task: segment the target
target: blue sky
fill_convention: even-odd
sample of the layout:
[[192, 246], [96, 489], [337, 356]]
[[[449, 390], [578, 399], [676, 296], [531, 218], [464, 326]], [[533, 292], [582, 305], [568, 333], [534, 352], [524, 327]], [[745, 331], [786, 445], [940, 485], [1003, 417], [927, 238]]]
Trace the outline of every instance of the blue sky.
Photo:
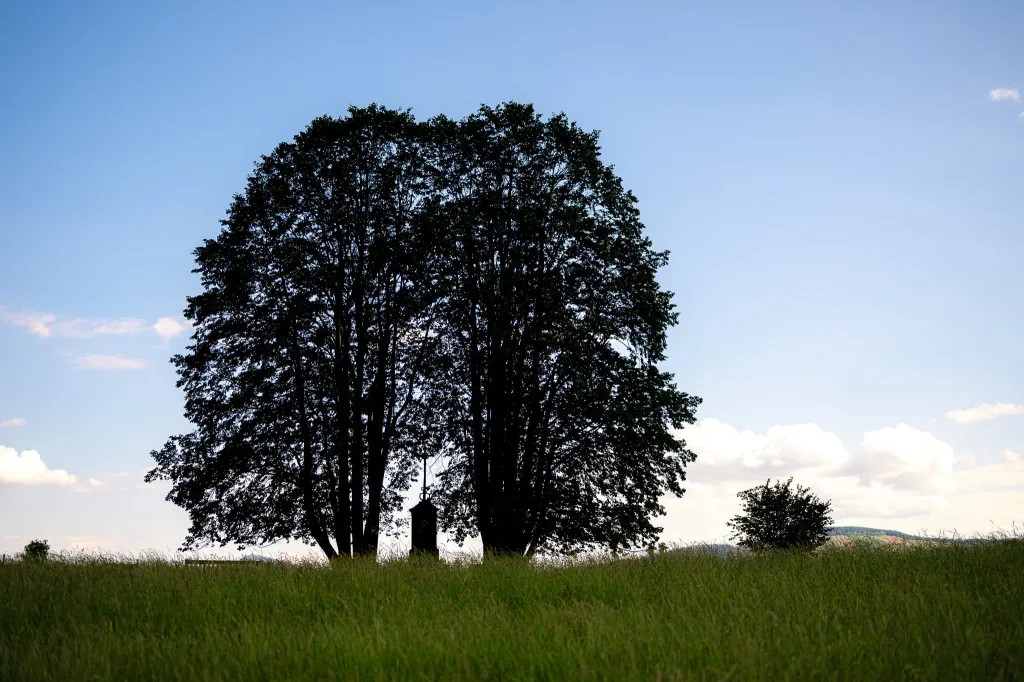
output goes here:
[[384, 3], [66, 3], [40, 1], [0, 5], [0, 146], [0, 531], [0, 551], [17, 551], [32, 537], [48, 537], [54, 546], [166, 551], [179, 545], [188, 522], [157, 487], [138, 487], [152, 450], [188, 427], [169, 356], [185, 349], [184, 298], [200, 291], [190, 252], [219, 231], [219, 220], [258, 156], [299, 132], [313, 117], [372, 102], [460, 118], [484, 103], [524, 100], [602, 132], [603, 155], [638, 197], [650, 238], [674, 255], [659, 279], [676, 297], [681, 322], [671, 333], [667, 365], [684, 389], [706, 400], [686, 437], [702, 457], [692, 469], [688, 495], [667, 502], [666, 541], [723, 539], [726, 519], [739, 510], [735, 492], [781, 474], [833, 498], [837, 521], [906, 530], [953, 528], [969, 533], [1024, 523], [1024, 190], [1024, 5], [1015, 2], [707, 3], [642, 2]]

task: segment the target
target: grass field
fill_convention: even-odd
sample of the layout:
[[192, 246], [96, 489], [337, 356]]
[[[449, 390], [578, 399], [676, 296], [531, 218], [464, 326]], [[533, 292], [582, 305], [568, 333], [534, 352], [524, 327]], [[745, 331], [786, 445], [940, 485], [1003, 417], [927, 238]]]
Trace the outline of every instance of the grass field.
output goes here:
[[334, 567], [274, 565], [187, 566], [151, 560], [132, 564], [83, 559], [0, 565], [0, 680], [556, 680], [1024, 680], [1024, 542], [1015, 540], [965, 546], [828, 548], [809, 555], [781, 553], [723, 558], [706, 553], [670, 552], [650, 557], [542, 567], [505, 559], [480, 565], [451, 565], [423, 560], [378, 564], [368, 561], [338, 562]]

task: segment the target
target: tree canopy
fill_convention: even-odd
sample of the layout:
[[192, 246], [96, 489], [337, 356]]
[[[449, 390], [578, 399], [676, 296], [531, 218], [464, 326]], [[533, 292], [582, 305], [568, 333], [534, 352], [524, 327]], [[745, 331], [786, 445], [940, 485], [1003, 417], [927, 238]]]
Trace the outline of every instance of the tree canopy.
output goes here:
[[635, 199], [601, 158], [596, 133], [585, 133], [561, 114], [545, 121], [528, 105], [486, 106], [460, 122], [436, 119], [429, 165], [435, 170], [426, 217], [447, 234], [437, 274], [444, 297], [439, 319], [442, 343], [436, 411], [442, 418], [448, 464], [439, 481], [443, 525], [459, 539], [479, 531], [485, 551], [531, 554], [539, 550], [572, 551], [599, 545], [615, 549], [652, 544], [660, 531], [649, 519], [664, 512], [658, 500], [665, 492], [683, 494], [684, 466], [695, 458], [669, 430], [692, 422], [700, 400], [677, 390], [670, 375], [656, 366], [665, 359], [666, 329], [677, 321], [669, 293], [661, 290], [654, 276], [669, 254], [655, 251], [642, 231]]
[[42, 561], [48, 559], [50, 552], [50, 546], [47, 540], [41, 540], [35, 539], [26, 544], [23, 551], [23, 555], [26, 560], [35, 561]]
[[192, 524], [185, 548], [209, 542], [257, 545], [292, 538], [315, 542], [328, 557], [375, 551], [381, 528], [391, 522], [412, 477], [416, 444], [407, 437], [416, 416], [417, 382], [430, 340], [430, 281], [422, 281], [432, 242], [418, 231], [415, 218], [421, 191], [421, 129], [410, 114], [375, 107], [350, 109], [347, 119], [318, 118], [291, 143], [283, 143], [258, 163], [243, 194], [235, 197], [219, 235], [194, 252], [205, 292], [189, 298], [185, 314], [196, 328], [188, 354], [172, 357], [186, 395], [186, 416], [197, 426], [194, 432], [172, 437], [162, 450], [152, 453], [157, 465], [146, 477], [174, 481], [168, 499], [188, 510]]
[[827, 542], [827, 529], [832, 525], [830, 501], [822, 502], [805, 487], [797, 485], [796, 490], [791, 489], [792, 477], [784, 483], [780, 482], [769, 488], [770, 479], [763, 485], [740, 492], [738, 496], [743, 502], [744, 514], [735, 516], [728, 524], [735, 531], [732, 538], [739, 538], [739, 545], [754, 549], [816, 548]]
[[544, 120], [528, 105], [509, 103], [454, 121], [442, 116], [419, 124], [408, 111], [353, 107], [346, 118], [322, 117], [258, 162], [243, 193], [234, 198], [219, 235], [194, 251], [204, 292], [189, 298], [185, 314], [195, 329], [187, 354], [173, 356], [193, 432], [173, 436], [153, 456], [157, 465], [145, 478], [173, 481], [168, 499], [188, 511], [192, 522], [184, 549], [209, 543], [255, 545], [296, 538], [317, 545], [328, 557], [375, 551], [381, 533], [394, 528], [418, 458], [435, 457], [442, 465], [432, 490], [442, 525], [460, 541], [479, 533], [487, 552], [527, 554], [605, 546], [615, 549], [652, 544], [661, 530], [651, 523], [664, 493], [682, 494], [686, 465], [695, 457], [671, 431], [692, 422], [700, 399], [681, 392], [659, 365], [665, 358], [666, 330], [678, 320], [669, 293], [660, 289], [655, 276], [668, 260], [643, 234], [635, 199], [600, 156], [597, 134], [584, 132], [562, 114]]

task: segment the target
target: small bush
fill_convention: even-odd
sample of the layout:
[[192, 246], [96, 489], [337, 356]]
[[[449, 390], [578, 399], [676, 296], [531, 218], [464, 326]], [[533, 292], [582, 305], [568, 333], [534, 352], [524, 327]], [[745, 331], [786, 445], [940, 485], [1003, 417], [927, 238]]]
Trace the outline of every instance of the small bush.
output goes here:
[[775, 486], [769, 487], [770, 478], [765, 484], [739, 493], [745, 514], [736, 516], [727, 524], [736, 531], [732, 537], [739, 540], [739, 545], [752, 549], [813, 549], [822, 545], [827, 541], [827, 531], [833, 522], [830, 513], [831, 502], [822, 502], [805, 487], [798, 485], [795, 491], [790, 488], [792, 477], [784, 483], [778, 481]]
[[24, 551], [24, 558], [33, 561], [42, 561], [48, 559], [50, 548], [48, 541], [44, 540], [34, 540], [25, 545]]

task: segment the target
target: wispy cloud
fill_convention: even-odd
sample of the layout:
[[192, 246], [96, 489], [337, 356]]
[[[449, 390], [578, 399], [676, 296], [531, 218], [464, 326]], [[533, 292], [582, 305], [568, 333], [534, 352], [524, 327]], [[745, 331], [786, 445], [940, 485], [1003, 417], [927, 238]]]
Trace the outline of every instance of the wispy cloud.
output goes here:
[[27, 421], [23, 418], [19, 417], [15, 417], [8, 419], [4, 420], [0, 420], [0, 428], [9, 427], [15, 427], [24, 425]]
[[104, 355], [92, 354], [74, 358], [74, 361], [80, 368], [88, 370], [130, 370], [143, 369], [147, 367], [148, 363], [144, 360], [129, 358], [113, 355]]
[[993, 404], [984, 403], [972, 408], [948, 410], [945, 414], [946, 418], [958, 423], [965, 424], [988, 420], [1003, 416], [1024, 414], [1024, 405], [1012, 404], [998, 402]]
[[997, 88], [989, 91], [988, 96], [991, 101], [1009, 101], [1019, 103], [1021, 99], [1019, 91], [1015, 89], [1003, 88]]
[[139, 489], [152, 488], [170, 490], [173, 486], [173, 482], [168, 480], [158, 480], [150, 482], [141, 482], [135, 483], [134, 487]]
[[115, 548], [115, 544], [110, 538], [99, 536], [84, 535], [82, 536], [66, 536], [67, 542], [72, 550], [109, 552]]
[[117, 320], [113, 320], [101, 323], [93, 329], [93, 333], [98, 335], [107, 334], [121, 335], [122, 334], [132, 334], [146, 331], [145, 320], [140, 318], [122, 318]]
[[53, 332], [50, 325], [56, 321], [56, 317], [52, 314], [30, 313], [7, 311], [4, 307], [0, 306], [0, 319], [9, 323], [26, 328], [32, 333], [45, 338], [51, 336]]
[[961, 468], [967, 468], [975, 466], [977, 463], [977, 458], [973, 455], [969, 453], [962, 453], [955, 456], [953, 463], [955, 467]]
[[85, 339], [101, 335], [120, 335], [153, 332], [165, 341], [176, 336], [189, 328], [186, 322], [182, 322], [170, 317], [160, 317], [153, 325], [148, 325], [144, 318], [128, 317], [101, 319], [92, 319], [72, 317], [63, 318], [51, 313], [25, 312], [10, 311], [0, 305], [0, 320], [27, 329], [30, 333], [43, 338], [55, 337]]

